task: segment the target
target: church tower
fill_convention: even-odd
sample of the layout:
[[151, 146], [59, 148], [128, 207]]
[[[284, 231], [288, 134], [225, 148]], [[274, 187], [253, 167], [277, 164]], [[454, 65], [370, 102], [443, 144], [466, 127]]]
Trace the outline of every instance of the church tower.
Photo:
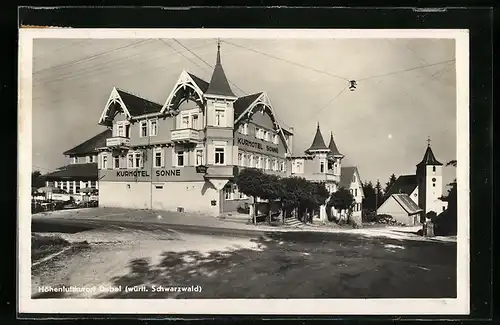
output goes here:
[[445, 203], [439, 199], [443, 194], [443, 164], [436, 159], [431, 148], [429, 138], [428, 145], [423, 158], [421, 162], [416, 165], [416, 174], [418, 185], [419, 205], [423, 210], [421, 216], [421, 223], [425, 222], [425, 215], [433, 210], [437, 214], [442, 213]]

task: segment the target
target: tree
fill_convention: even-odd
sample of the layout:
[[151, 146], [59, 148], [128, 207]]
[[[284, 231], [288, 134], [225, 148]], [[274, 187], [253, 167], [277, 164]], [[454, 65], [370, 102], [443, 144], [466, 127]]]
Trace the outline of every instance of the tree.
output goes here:
[[389, 178], [388, 182], [386, 182], [385, 187], [383, 192], [385, 197], [387, 195], [390, 188], [396, 181], [397, 179], [395, 175], [396, 174], [391, 174]]
[[[305, 200], [305, 206], [308, 211], [312, 214], [316, 210], [322, 205], [324, 205], [330, 194], [326, 188], [324, 182], [308, 182], [307, 186], [307, 190]], [[305, 222], [312, 222], [312, 220], [307, 220], [306, 218]]]
[[332, 194], [328, 203], [329, 208], [330, 207], [334, 206], [333, 207], [340, 212], [342, 210], [347, 210], [348, 212], [348, 222], [352, 211], [355, 201], [353, 196], [347, 189], [341, 188], [339, 190], [333, 193]]
[[379, 180], [378, 179], [375, 186], [376, 196], [376, 205], [375, 205], [377, 209], [382, 203], [384, 198], [381, 184]]
[[375, 211], [376, 209], [376, 191], [371, 181], [362, 184], [363, 188], [364, 197], [363, 200], [363, 207], [368, 210], [371, 211]]
[[298, 208], [299, 208], [304, 184], [306, 180], [303, 178], [293, 176], [280, 179], [282, 193], [281, 195], [283, 216]]
[[[433, 221], [435, 225], [435, 233], [443, 235], [456, 235], [457, 227], [457, 181], [455, 178], [454, 181], [446, 185], [449, 187], [447, 195], [440, 198], [443, 201], [447, 202], [448, 206], [446, 210], [437, 216]], [[458, 162], [455, 160], [450, 160], [446, 165], [447, 167], [451, 166], [456, 167]]]
[[36, 170], [32, 172], [31, 177], [31, 181], [32, 187], [37, 189], [45, 186], [45, 180], [43, 176], [40, 171]]
[[279, 177], [275, 175], [273, 175], [262, 173], [261, 178], [261, 188], [260, 193], [258, 196], [268, 201], [269, 205], [268, 222], [271, 223], [272, 208], [272, 202], [278, 199], [280, 199], [283, 194], [282, 184]]
[[262, 170], [254, 168], [246, 168], [241, 171], [237, 175], [234, 180], [237, 185], [239, 190], [244, 194], [253, 198], [252, 207], [253, 205], [252, 214], [251, 216], [255, 225], [256, 222], [255, 205], [256, 198], [262, 196], [262, 189], [265, 185], [267, 180], [266, 177], [267, 175], [262, 172]]

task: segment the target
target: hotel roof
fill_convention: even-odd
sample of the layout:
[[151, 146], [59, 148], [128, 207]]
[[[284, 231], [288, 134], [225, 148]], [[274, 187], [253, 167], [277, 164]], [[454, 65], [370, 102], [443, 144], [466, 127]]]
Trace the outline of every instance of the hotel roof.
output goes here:
[[106, 146], [106, 139], [112, 137], [112, 132], [110, 129], [106, 129], [106, 130], [78, 145], [73, 148], [68, 150], [63, 153], [65, 155], [75, 155], [92, 153], [96, 153], [98, 148]]
[[162, 110], [162, 105], [148, 100], [120, 89], [117, 89], [118, 94], [123, 101], [129, 112], [132, 117], [137, 116], [154, 113], [158, 113]]
[[98, 168], [97, 163], [85, 163], [81, 164], [72, 164], [61, 167], [57, 170], [51, 173], [44, 175], [47, 180], [58, 180], [62, 179], [73, 180], [97, 180], [98, 176]]

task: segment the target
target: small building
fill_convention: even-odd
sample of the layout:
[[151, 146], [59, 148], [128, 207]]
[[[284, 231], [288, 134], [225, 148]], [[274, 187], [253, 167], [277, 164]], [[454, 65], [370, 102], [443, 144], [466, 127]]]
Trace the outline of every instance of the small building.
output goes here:
[[392, 216], [395, 220], [403, 224], [408, 225], [418, 225], [420, 222], [420, 214], [423, 210], [406, 194], [392, 194], [383, 203], [378, 210], [378, 214], [380, 215], [384, 214]]
[[55, 171], [44, 175], [46, 182], [46, 186], [50, 186], [58, 188], [70, 194], [78, 194], [82, 188], [90, 188], [99, 189], [97, 161], [98, 151], [97, 149], [105, 145], [107, 138], [111, 137], [111, 130], [106, 130], [63, 153], [68, 158], [68, 164], [59, 168]]
[[381, 209], [385, 203], [393, 194], [403, 194], [407, 196], [417, 205], [421, 208], [419, 223], [424, 223], [426, 214], [432, 211], [438, 214], [447, 209], [447, 202], [440, 199], [443, 195], [443, 164], [437, 160], [430, 146], [430, 139], [422, 160], [416, 166], [416, 173], [413, 175], [403, 175], [399, 177], [393, 185], [389, 188], [384, 201], [380, 206], [378, 213], [380, 214]]
[[350, 192], [354, 199], [354, 205], [352, 213], [352, 218], [356, 219], [358, 223], [362, 223], [362, 203], [364, 196], [363, 188], [361, 179], [359, 175], [359, 169], [355, 166], [347, 166], [341, 168], [341, 174], [339, 188], [344, 188]]

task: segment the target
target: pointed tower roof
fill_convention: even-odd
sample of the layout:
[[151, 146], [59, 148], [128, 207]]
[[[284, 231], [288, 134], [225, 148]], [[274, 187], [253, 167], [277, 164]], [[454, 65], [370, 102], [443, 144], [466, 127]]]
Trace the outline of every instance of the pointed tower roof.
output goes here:
[[423, 158], [422, 161], [416, 166], [428, 165], [439, 166], [444, 165], [436, 159], [430, 146], [430, 138], [428, 141], [428, 145]]
[[335, 143], [333, 135], [333, 132], [331, 132], [330, 135], [330, 142], [328, 146], [332, 155], [337, 156], [343, 156], [339, 151]]
[[306, 150], [306, 152], [313, 151], [324, 151], [329, 150], [325, 143], [320, 130], [319, 121], [318, 123], [316, 133], [314, 138], [312, 144], [309, 149]]
[[232, 91], [221, 64], [220, 53], [220, 43], [218, 40], [217, 51], [217, 57], [216, 62], [212, 76], [207, 90], [204, 94], [211, 95], [215, 95], [231, 97], [236, 97]]

